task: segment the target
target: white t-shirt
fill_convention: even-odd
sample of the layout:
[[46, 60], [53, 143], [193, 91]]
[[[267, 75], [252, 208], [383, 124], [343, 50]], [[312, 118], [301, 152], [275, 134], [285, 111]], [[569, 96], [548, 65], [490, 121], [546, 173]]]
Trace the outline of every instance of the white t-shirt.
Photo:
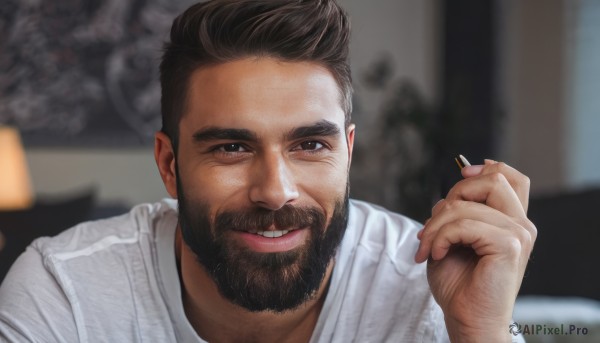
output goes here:
[[[127, 214], [113, 218], [80, 224], [53, 238], [44, 237], [36, 240], [16, 262], [0, 288], [0, 340], [44, 342], [202, 342], [185, 316], [174, 250], [174, 238], [177, 221], [176, 201], [166, 199], [161, 202], [136, 206]], [[419, 244], [415, 236], [421, 224], [368, 203], [351, 200], [348, 227], [336, 256], [336, 262], [327, 297], [310, 342], [444, 342], [448, 340], [442, 313], [431, 295], [426, 278], [426, 264], [415, 264], [413, 257]]]

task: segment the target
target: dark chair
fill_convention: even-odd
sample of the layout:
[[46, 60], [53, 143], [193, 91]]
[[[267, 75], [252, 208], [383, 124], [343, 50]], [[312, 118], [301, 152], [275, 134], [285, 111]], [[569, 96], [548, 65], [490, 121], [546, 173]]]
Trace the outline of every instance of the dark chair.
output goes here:
[[95, 190], [91, 189], [75, 195], [54, 199], [38, 199], [32, 208], [19, 211], [0, 211], [0, 231], [4, 237], [4, 247], [0, 252], [0, 283], [12, 264], [16, 259], [35, 238], [46, 236], [54, 236], [66, 229], [90, 218], [95, 200]]
[[538, 237], [523, 282], [520, 295], [579, 296], [600, 300], [600, 189], [584, 191], [564, 193], [532, 198], [530, 203], [529, 216], [538, 229]]

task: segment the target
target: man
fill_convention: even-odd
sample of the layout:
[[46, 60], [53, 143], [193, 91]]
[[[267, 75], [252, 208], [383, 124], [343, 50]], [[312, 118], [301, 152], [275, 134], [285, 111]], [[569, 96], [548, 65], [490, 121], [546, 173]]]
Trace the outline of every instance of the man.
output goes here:
[[506, 165], [492, 161], [463, 169], [464, 178], [432, 209], [432, 217], [421, 230], [416, 222], [372, 205], [348, 199], [348, 177], [355, 131], [351, 121], [351, 83], [347, 61], [349, 26], [345, 13], [331, 0], [217, 0], [193, 6], [175, 20], [161, 65], [163, 130], [155, 135], [155, 158], [168, 194], [179, 200], [140, 205], [122, 217], [81, 224], [54, 238], [40, 238], [18, 259], [0, 290], [0, 337], [13, 341], [289, 342], [430, 342], [450, 340], [457, 342], [509, 342], [512, 310], [536, 232], [527, 218], [528, 178]]

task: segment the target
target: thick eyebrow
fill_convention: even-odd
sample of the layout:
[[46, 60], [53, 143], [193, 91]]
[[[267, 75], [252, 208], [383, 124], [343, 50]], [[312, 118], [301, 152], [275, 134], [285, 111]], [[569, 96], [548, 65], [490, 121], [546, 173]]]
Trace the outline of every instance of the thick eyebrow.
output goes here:
[[216, 140], [231, 140], [242, 141], [257, 142], [258, 138], [257, 135], [249, 130], [245, 129], [222, 128], [218, 127], [208, 127], [199, 130], [193, 134], [193, 140], [197, 143]]
[[[258, 142], [259, 140], [258, 136], [252, 131], [245, 129], [223, 128], [214, 126], [201, 129], [193, 134], [193, 140], [197, 143], [218, 140], [232, 140], [239, 141]], [[340, 134], [340, 129], [333, 123], [326, 120], [322, 120], [314, 124], [306, 126], [299, 127], [292, 130], [286, 134], [286, 139], [291, 140], [295, 140], [308, 137], [319, 136], [334, 136]]]
[[335, 136], [340, 134], [340, 129], [333, 123], [326, 120], [322, 120], [312, 125], [299, 127], [292, 130], [285, 136], [289, 140], [294, 140], [308, 137], [317, 136], [325, 137], [326, 136]]

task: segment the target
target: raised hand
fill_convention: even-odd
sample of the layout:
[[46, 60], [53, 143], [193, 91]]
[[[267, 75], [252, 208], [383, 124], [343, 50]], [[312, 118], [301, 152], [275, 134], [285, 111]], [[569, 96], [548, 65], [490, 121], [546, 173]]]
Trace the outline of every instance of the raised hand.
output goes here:
[[504, 163], [486, 160], [485, 165], [468, 166], [461, 170], [464, 178], [451, 189], [446, 198], [437, 203], [432, 210], [432, 216], [418, 235], [421, 243], [415, 257], [416, 262], [428, 261], [428, 278], [431, 291], [444, 313], [448, 332], [452, 341], [469, 342], [485, 342], [510, 341], [509, 326], [515, 301], [537, 233], [536, 227], [526, 217], [529, 192], [529, 178]]

